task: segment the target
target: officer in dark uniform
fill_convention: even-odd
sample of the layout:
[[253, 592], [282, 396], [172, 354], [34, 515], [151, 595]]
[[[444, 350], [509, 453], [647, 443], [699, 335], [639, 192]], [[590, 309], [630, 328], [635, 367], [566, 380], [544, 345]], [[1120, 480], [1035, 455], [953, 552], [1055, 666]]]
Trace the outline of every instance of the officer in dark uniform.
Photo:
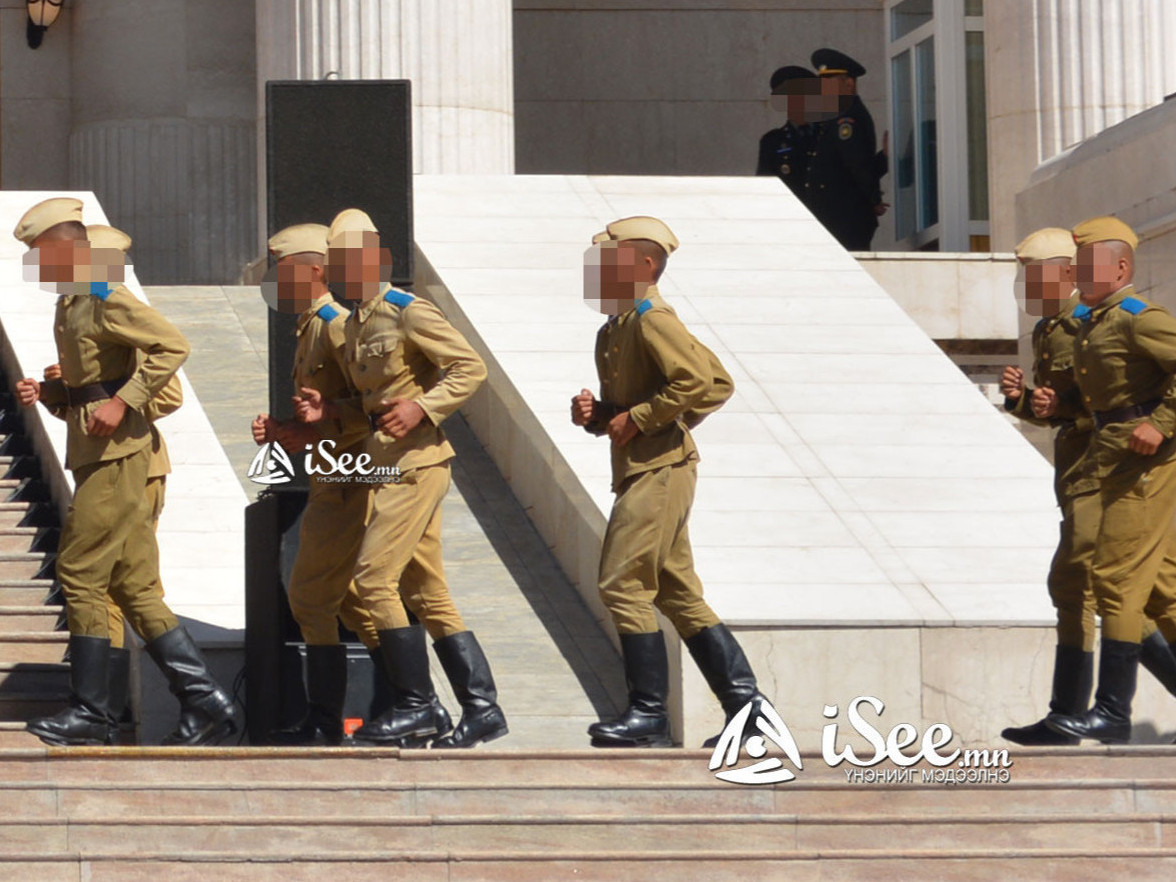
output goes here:
[[812, 63], [822, 81], [823, 91], [839, 94], [840, 112], [836, 118], [819, 124], [816, 146], [808, 165], [805, 204], [844, 247], [852, 251], [868, 250], [880, 216], [888, 206], [882, 202], [880, 179], [889, 171], [886, 150], [877, 151], [874, 124], [870, 114], [856, 93], [856, 80], [865, 74], [865, 68], [855, 60], [836, 50], [825, 48], [812, 53]]
[[[805, 112], [805, 98], [818, 92], [819, 82], [813, 72], [803, 67], [791, 65], [780, 68], [773, 73], [770, 79], [773, 109], [787, 109], [788, 117], [783, 126], [769, 131], [760, 138], [756, 176], [777, 176], [803, 201], [809, 159], [816, 145], [817, 127]], [[786, 100], [786, 107], [780, 104]]]

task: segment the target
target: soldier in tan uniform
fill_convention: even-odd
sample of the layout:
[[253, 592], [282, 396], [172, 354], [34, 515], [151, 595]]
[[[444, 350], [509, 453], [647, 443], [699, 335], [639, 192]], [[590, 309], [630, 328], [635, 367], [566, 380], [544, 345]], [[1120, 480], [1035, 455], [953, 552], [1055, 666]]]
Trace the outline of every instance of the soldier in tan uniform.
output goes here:
[[586, 389], [572, 399], [572, 422], [611, 440], [612, 488], [616, 496], [605, 536], [599, 570], [599, 591], [620, 635], [630, 706], [618, 720], [593, 724], [588, 731], [595, 746], [666, 746], [671, 744], [667, 709], [668, 667], [665, 644], [653, 610], [658, 609], [673, 623], [730, 720], [749, 700], [760, 700], [755, 677], [738, 642], [703, 599], [703, 588], [694, 570], [687, 524], [695, 490], [698, 453], [689, 431], [733, 394], [733, 383], [715, 355], [691, 335], [657, 291], [656, 282], [679, 241], [662, 221], [648, 216], [617, 220], [594, 238], [594, 246], [586, 255], [586, 281], [599, 276], [585, 298], [610, 317], [598, 332], [595, 349], [601, 400]]
[[[1094, 419], [1084, 405], [1073, 371], [1073, 342], [1081, 322], [1072, 315], [1079, 303], [1071, 275], [1071, 264], [1076, 248], [1071, 230], [1047, 227], [1030, 235], [1015, 248], [1024, 278], [1023, 308], [1030, 314], [1042, 317], [1033, 330], [1033, 378], [1037, 388], [1048, 389], [1058, 401], [1052, 418], [1043, 421], [1034, 416], [1031, 404], [1033, 389], [1026, 387], [1023, 372], [1017, 367], [1006, 367], [1001, 383], [1006, 409], [1021, 419], [1058, 429], [1054, 437], [1055, 493], [1062, 515], [1059, 543], [1050, 568], [1047, 585], [1058, 616], [1057, 641], [1050, 712], [1075, 715], [1087, 709], [1093, 680], [1093, 652], [1095, 637], [1095, 600], [1090, 586], [1089, 571], [1101, 515], [1097, 479], [1083, 470], [1083, 459], [1094, 429]], [[1144, 664], [1170, 692], [1176, 690], [1176, 661], [1163, 637], [1147, 619], [1142, 643]], [[1028, 726], [1004, 728], [1002, 737], [1021, 745], [1077, 744], [1079, 739], [1052, 731], [1043, 719]]]
[[58, 547], [57, 572], [66, 601], [70, 640], [72, 698], [69, 707], [55, 716], [31, 720], [28, 729], [47, 742], [57, 744], [103, 744], [110, 739], [109, 675], [110, 643], [106, 598], [108, 591], [163, 672], [181, 705], [180, 723], [164, 743], [201, 745], [237, 731], [237, 716], [231, 700], [212, 677], [197, 647], [158, 594], [158, 554], [145, 490], [153, 440], [146, 412], [150, 399], [162, 391], [189, 353], [185, 338], [155, 310], [137, 300], [125, 287], [84, 279], [92, 271], [80, 200], [56, 197], [36, 205], [22, 217], [13, 234], [31, 248], [28, 264], [35, 265], [41, 282], [59, 293], [54, 330], [62, 371], [61, 382], [18, 381], [17, 397], [27, 407], [42, 399], [48, 406], [66, 404], [67, 442], [66, 466], [74, 472], [75, 490]]
[[[354, 732], [356, 740], [385, 743], [434, 738], [433, 747], [470, 747], [508, 734], [489, 664], [474, 634], [467, 629], [450, 596], [443, 571], [441, 547], [441, 506], [450, 482], [449, 461], [455, 454], [439, 425], [474, 393], [487, 374], [480, 358], [433, 304], [388, 285], [390, 258], [367, 214], [350, 208], [336, 216], [329, 231], [328, 279], [342, 288], [346, 298], [360, 303], [346, 321], [345, 357], [357, 397], [349, 401], [326, 402], [311, 389], [298, 409], [299, 417], [313, 423], [319, 419], [366, 420], [371, 428], [367, 449], [373, 467], [391, 470], [384, 482], [374, 485], [369, 523], [359, 551], [354, 579], [378, 632], [381, 650], [396, 697], [393, 709]], [[449, 718], [441, 715], [429, 676], [425, 637], [426, 629], [463, 710], [460, 722], [451, 734], [444, 734]], [[410, 613], [422, 624], [412, 624]]]
[[[145, 491], [152, 518], [152, 527], [156, 530], [165, 503], [166, 477], [172, 471], [165, 441], [155, 424], [159, 419], [176, 411], [183, 403], [182, 386], [176, 373], [159, 393], [152, 397], [144, 409], [152, 434], [151, 454]], [[106, 600], [111, 644], [109, 702], [112, 719], [119, 725], [131, 723], [127, 715], [130, 672], [130, 651], [125, 649], [125, 624], [121, 609], [108, 595]], [[131, 237], [119, 229], [101, 224], [86, 225], [91, 254], [90, 280], [118, 284], [124, 282], [126, 255], [132, 244]], [[60, 381], [62, 368], [58, 363], [45, 368], [43, 375], [45, 381]], [[64, 420], [68, 408], [63, 404], [48, 409], [56, 416]], [[112, 581], [118, 581], [123, 564], [120, 560], [112, 575]], [[153, 589], [163, 597], [162, 583], [157, 581]]]
[[[1091, 710], [1069, 714], [1053, 712], [1046, 719], [1047, 726], [1063, 735], [1121, 744], [1129, 739], [1144, 616], [1152, 617], [1169, 643], [1176, 638], [1176, 450], [1176, 320], [1165, 310], [1137, 297], [1131, 285], [1137, 236], [1124, 222], [1106, 216], [1081, 223], [1073, 231], [1076, 244], [1075, 275], [1082, 302], [1073, 310], [1080, 323], [1074, 343], [1074, 372], [1083, 404], [1093, 415], [1096, 427], [1083, 465], [1098, 481], [1101, 513], [1091, 566], [1091, 583], [1102, 621], [1098, 686]], [[1033, 398], [1036, 415], [1050, 418], [1057, 412], [1058, 396], [1040, 389]]]
[[[321, 473], [329, 466], [316, 451], [312, 459], [316, 468], [310, 477], [308, 498], [300, 526], [298, 552], [287, 589], [291, 610], [306, 643], [306, 684], [308, 711], [305, 718], [294, 726], [271, 733], [270, 740], [277, 744], [340, 744], [344, 738], [343, 715], [347, 684], [347, 654], [339, 639], [338, 619], [359, 637], [382, 672], [376, 629], [353, 584], [352, 577], [367, 518], [371, 485], [357, 480], [324, 480]], [[284, 229], [268, 240], [269, 251], [276, 261], [276, 282], [266, 282], [268, 305], [281, 312], [299, 313], [296, 349], [292, 374], [294, 394], [310, 387], [329, 400], [353, 396], [343, 356], [345, 321], [350, 312], [333, 298], [325, 282], [324, 267], [328, 227], [320, 224], [301, 224]], [[301, 456], [305, 445], [328, 441], [332, 458], [363, 454], [370, 432], [364, 420], [346, 429], [339, 420], [323, 420], [312, 427], [296, 421], [282, 423], [263, 413], [253, 423], [253, 435], [258, 444], [277, 440], [293, 454]]]

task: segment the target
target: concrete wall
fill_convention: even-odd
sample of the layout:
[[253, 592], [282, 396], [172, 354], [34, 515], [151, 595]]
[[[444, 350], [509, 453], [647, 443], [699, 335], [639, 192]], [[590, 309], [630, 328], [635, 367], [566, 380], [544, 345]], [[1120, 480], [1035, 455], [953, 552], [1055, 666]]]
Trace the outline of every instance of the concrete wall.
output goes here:
[[37, 50], [29, 49], [26, 39], [27, 14], [24, 0], [0, 0], [0, 171], [0, 185], [5, 189], [62, 189], [68, 185], [68, 141], [70, 126], [71, 21], [75, 16], [73, 5], [67, 4]]
[[[518, 173], [702, 175], [753, 175], [760, 135], [784, 122], [768, 105], [768, 79], [777, 66], [808, 63], [812, 51], [823, 46], [836, 47], [858, 59], [869, 71], [859, 84], [863, 99], [874, 118], [879, 138], [887, 127], [882, 0], [639, 0], [627, 4], [611, 0], [514, 0], [514, 32], [516, 167]], [[874, 244], [884, 249], [894, 239], [889, 218], [884, 218]]]
[[1168, 101], [1100, 133], [1071, 151], [1040, 167], [1015, 200], [1018, 236], [1047, 225], [1071, 226], [1090, 216], [1112, 213], [1132, 225], [1140, 236], [1136, 285], [1140, 292], [1172, 309], [1176, 309], [1176, 157], [1171, 148], [1176, 139], [1176, 101]]
[[173, 0], [130, 0], [116, 4], [86, 3], [74, 6], [71, 75], [72, 115], [69, 145], [69, 186], [96, 192], [113, 222], [134, 237], [133, 255], [140, 276], [149, 284], [234, 282], [244, 264], [256, 256], [254, 96], [255, 45], [253, 4], [227, 0], [202, 0], [198, 4]]

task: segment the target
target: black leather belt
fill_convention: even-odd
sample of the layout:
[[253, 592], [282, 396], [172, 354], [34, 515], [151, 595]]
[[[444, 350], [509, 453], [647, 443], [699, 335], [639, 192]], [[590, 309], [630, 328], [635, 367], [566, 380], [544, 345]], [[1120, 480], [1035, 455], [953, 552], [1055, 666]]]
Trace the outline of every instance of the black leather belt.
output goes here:
[[85, 404], [111, 398], [126, 384], [128, 378], [121, 378], [115, 380], [105, 381], [74, 388], [63, 384], [68, 407], [79, 407]]
[[1131, 405], [1105, 411], [1097, 411], [1093, 413], [1096, 427], [1100, 429], [1109, 424], [1125, 422], [1146, 416], [1153, 412], [1161, 403], [1161, 399], [1155, 399], [1141, 404]]

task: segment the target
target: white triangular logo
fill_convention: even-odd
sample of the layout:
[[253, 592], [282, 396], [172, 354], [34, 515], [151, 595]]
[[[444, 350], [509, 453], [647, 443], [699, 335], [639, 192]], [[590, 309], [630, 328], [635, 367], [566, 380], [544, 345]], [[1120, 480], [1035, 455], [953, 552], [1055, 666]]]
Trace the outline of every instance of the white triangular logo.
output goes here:
[[[778, 757], [764, 758], [769, 750], [765, 738], [775, 744], [798, 770], [804, 770], [798, 747], [788, 727], [770, 703], [761, 696], [748, 702], [730, 721], [724, 729], [713, 751], [708, 768], [715, 773], [716, 778], [732, 783], [753, 785], [783, 783], [794, 780], [796, 775], [784, 766], [784, 762]], [[743, 734], [753, 711], [758, 711], [754, 726], [763, 734], [750, 736], [743, 744]], [[730, 768], [737, 766], [741, 746], [751, 758], [761, 761], [742, 768]], [[714, 771], [724, 766], [729, 768], [722, 771]]]
[[247, 477], [255, 483], [267, 485], [286, 483], [291, 481], [295, 474], [292, 462], [284, 449], [276, 442], [270, 442], [261, 446], [257, 453], [251, 462], [247, 472]]

